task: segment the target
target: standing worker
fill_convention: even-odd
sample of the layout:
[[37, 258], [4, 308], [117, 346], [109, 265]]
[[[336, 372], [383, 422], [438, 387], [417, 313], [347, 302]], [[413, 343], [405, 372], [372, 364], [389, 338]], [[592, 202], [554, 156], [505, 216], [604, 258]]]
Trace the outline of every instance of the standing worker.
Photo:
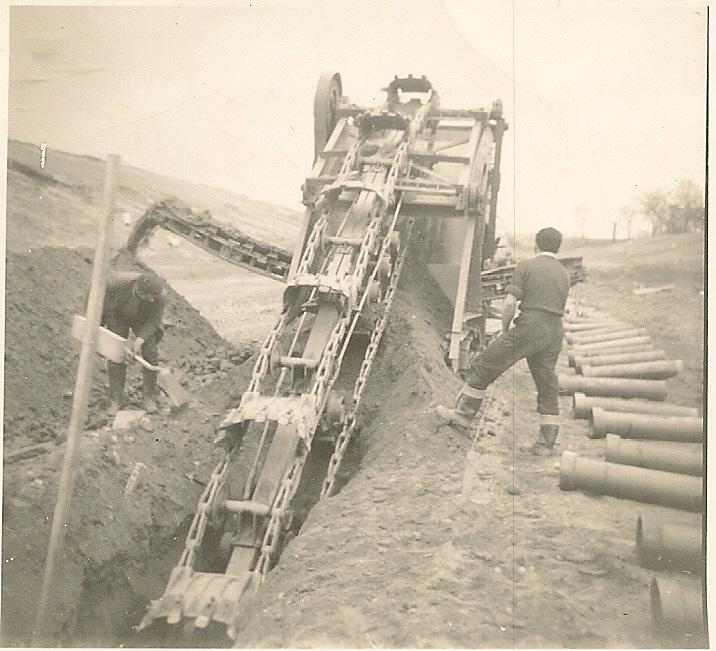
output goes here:
[[[482, 404], [487, 387], [522, 358], [526, 359], [537, 389], [537, 407], [540, 425], [539, 435], [531, 450], [534, 454], [551, 454], [559, 431], [558, 377], [555, 370], [563, 339], [562, 318], [570, 286], [569, 273], [556, 257], [562, 241], [562, 234], [554, 228], [544, 228], [536, 234], [535, 256], [516, 265], [512, 284], [508, 286], [502, 317], [502, 332], [472, 363], [465, 375], [466, 384], [460, 392], [452, 410], [440, 405], [437, 413], [448, 421], [469, 427]], [[520, 313], [511, 328], [518, 301]]]
[[[130, 328], [135, 336], [131, 349], [132, 353], [140, 355], [149, 363], [156, 366], [159, 362], [158, 343], [163, 336], [162, 321], [165, 303], [163, 282], [151, 273], [134, 273], [128, 272], [115, 275], [108, 280], [105, 294], [101, 324], [122, 337], [128, 338]], [[116, 414], [123, 406], [127, 364], [108, 361], [107, 365], [109, 378], [110, 414]], [[155, 398], [157, 379], [157, 372], [143, 368], [143, 409], [148, 413], [154, 413], [158, 410]]]

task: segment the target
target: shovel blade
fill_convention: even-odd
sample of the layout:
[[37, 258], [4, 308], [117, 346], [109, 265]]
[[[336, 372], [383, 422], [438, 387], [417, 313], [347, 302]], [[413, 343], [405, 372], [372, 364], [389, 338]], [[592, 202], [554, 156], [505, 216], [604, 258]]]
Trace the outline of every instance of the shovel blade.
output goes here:
[[166, 393], [174, 408], [179, 408], [185, 405], [189, 400], [189, 394], [183, 386], [179, 382], [169, 369], [164, 368], [159, 371], [158, 380], [160, 385]]

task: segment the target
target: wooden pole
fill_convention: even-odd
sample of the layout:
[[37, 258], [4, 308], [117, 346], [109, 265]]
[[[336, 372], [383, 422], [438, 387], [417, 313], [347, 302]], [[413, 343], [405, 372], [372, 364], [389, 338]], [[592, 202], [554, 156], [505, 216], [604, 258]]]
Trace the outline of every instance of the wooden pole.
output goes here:
[[32, 638], [33, 646], [52, 644], [50, 637], [54, 618], [48, 610], [52, 593], [56, 562], [61, 553], [64, 542], [67, 514], [70, 506], [79, 456], [82, 430], [86, 419], [87, 403], [94, 365], [97, 329], [100, 322], [106, 284], [113, 201], [113, 181], [121, 159], [115, 155], [109, 155], [107, 159], [95, 254], [86, 316], [87, 320], [81, 347], [71, 415], [68, 431], [65, 454], [59, 483], [57, 500], [54, 511], [43, 580]]

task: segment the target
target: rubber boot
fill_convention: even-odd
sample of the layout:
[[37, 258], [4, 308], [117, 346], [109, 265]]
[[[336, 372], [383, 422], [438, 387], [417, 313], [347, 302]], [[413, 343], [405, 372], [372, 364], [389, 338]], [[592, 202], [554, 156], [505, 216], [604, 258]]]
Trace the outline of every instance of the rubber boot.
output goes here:
[[540, 456], [547, 456], [552, 455], [554, 446], [559, 432], [559, 425], [551, 424], [541, 424], [537, 441], [530, 451], [535, 455]]
[[440, 404], [436, 409], [438, 416], [449, 423], [468, 429], [471, 427], [477, 414], [480, 410], [485, 396], [485, 390], [476, 389], [467, 384], [465, 384], [458, 394], [453, 408], [448, 408]]
[[109, 381], [109, 400], [108, 415], [113, 416], [124, 407], [124, 387], [126, 378], [127, 366], [126, 364], [107, 361], [107, 369]]
[[158, 372], [147, 369], [143, 369], [143, 408], [147, 414], [152, 414], [157, 412], [157, 405], [155, 399]]

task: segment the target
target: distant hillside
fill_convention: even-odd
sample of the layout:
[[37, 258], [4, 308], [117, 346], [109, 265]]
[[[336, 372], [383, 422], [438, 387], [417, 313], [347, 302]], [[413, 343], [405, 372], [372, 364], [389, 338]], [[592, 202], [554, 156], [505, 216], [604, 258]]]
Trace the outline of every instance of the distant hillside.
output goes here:
[[[10, 140], [8, 144], [7, 245], [9, 250], [21, 252], [41, 246], [69, 246], [92, 245], [95, 237], [96, 213], [101, 195], [104, 173], [104, 162], [96, 158], [48, 150], [45, 169], [40, 168], [40, 153], [38, 147], [31, 144]], [[253, 200], [247, 197], [224, 190], [195, 184], [128, 166], [123, 166], [115, 182], [115, 202], [116, 214], [113, 245], [117, 246], [126, 239], [128, 228], [122, 222], [126, 212], [134, 222], [152, 202], [174, 195], [198, 211], [209, 210], [215, 219], [233, 225], [249, 235], [287, 249], [291, 249], [300, 224], [301, 214], [287, 208]]]
[[584, 256], [585, 264], [594, 268], [601, 267], [606, 268], [648, 266], [659, 266], [680, 269], [686, 272], [701, 273], [703, 269], [704, 253], [704, 242], [703, 233], [694, 232], [690, 233], [663, 235], [612, 242], [607, 240], [578, 240], [573, 243], [567, 241], [564, 254]]
[[[641, 237], [628, 240], [594, 239], [585, 239], [574, 237], [565, 237], [559, 255], [570, 256], [582, 256], [586, 265], [592, 269], [599, 268], [611, 269], [616, 268], [646, 266], [657, 266], [681, 269], [690, 273], [701, 273], [704, 259], [704, 240], [703, 233], [694, 232], [690, 233], [659, 235], [652, 237]], [[534, 234], [518, 234], [514, 237], [505, 234], [502, 239], [509, 250], [515, 251], [518, 258], [532, 256], [534, 247]]]

